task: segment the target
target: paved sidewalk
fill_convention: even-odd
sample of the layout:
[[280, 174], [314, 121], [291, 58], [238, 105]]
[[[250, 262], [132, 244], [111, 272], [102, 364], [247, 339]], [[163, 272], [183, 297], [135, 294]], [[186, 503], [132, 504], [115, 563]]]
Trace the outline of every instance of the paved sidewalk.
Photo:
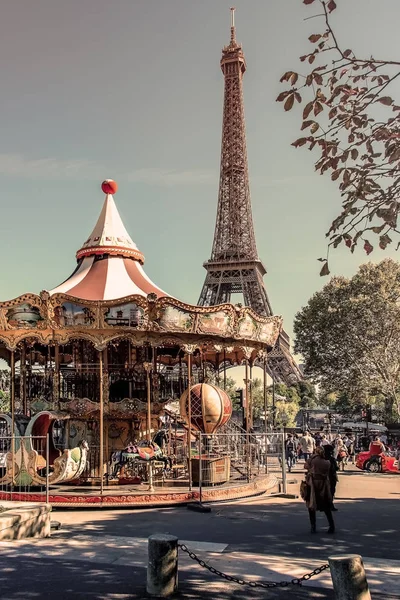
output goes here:
[[[112, 599], [145, 598], [145, 586], [147, 555], [147, 540], [143, 538], [79, 535], [70, 537], [61, 531], [54, 534], [51, 539], [0, 543], [0, 549], [2, 558], [0, 572], [0, 599], [7, 600], [34, 598], [38, 599]], [[180, 552], [179, 565], [180, 597], [189, 599], [204, 598], [223, 600], [233, 598], [288, 598], [329, 600], [334, 598], [329, 571], [325, 571], [302, 586], [268, 590], [230, 583], [210, 573], [188, 557], [185, 553]], [[299, 577], [324, 563], [325, 557], [315, 560], [240, 552], [226, 552], [226, 545], [187, 540], [183, 542], [204, 560], [223, 572], [248, 580], [287, 581], [294, 577]], [[364, 558], [367, 574], [373, 598], [397, 598], [400, 569], [400, 562]]]

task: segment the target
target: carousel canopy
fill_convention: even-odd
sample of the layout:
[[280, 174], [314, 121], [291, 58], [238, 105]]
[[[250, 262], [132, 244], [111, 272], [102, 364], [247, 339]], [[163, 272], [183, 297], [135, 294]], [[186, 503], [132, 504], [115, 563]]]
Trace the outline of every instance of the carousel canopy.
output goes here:
[[159, 297], [168, 295], [151, 281], [142, 268], [144, 261], [144, 256], [137, 247], [126, 230], [118, 211], [112, 194], [117, 191], [117, 184], [112, 180], [105, 180], [102, 185], [102, 189], [106, 194], [104, 204], [97, 222], [91, 234], [76, 254], [78, 264], [75, 270], [69, 278], [61, 284], [50, 291], [51, 296], [58, 293], [66, 294], [82, 299], [95, 301], [119, 299], [131, 295], [139, 295], [146, 296], [150, 293], [154, 293]]

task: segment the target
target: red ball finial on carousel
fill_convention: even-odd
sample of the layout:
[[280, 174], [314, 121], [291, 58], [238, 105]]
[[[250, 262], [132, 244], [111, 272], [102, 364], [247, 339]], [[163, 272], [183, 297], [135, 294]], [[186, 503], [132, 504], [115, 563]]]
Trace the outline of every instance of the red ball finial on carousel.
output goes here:
[[118, 185], [114, 180], [110, 179], [107, 179], [102, 182], [101, 187], [102, 191], [106, 194], [114, 194], [116, 193], [118, 189]]

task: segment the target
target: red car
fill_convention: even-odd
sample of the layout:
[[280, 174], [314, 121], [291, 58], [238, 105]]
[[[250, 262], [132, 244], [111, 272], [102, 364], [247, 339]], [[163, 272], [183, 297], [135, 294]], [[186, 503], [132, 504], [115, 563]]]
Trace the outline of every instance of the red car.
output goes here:
[[360, 452], [356, 457], [356, 467], [362, 470], [365, 470], [376, 473], [381, 472], [394, 472], [399, 473], [399, 461], [394, 457], [382, 451], [378, 453], [376, 451], [369, 449], [371, 450]]

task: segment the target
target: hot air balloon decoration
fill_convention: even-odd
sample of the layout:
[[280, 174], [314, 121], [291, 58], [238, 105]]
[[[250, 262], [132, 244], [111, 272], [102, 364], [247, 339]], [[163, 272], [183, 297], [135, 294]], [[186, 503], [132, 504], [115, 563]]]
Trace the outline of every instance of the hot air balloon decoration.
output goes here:
[[193, 482], [198, 485], [201, 477], [202, 485], [211, 485], [223, 483], [229, 480], [230, 468], [230, 456], [225, 455], [221, 456], [212, 449], [212, 435], [230, 419], [232, 412], [232, 403], [226, 392], [215, 385], [204, 383], [195, 385], [190, 388], [190, 412], [189, 408], [189, 390], [184, 391], [180, 399], [180, 409], [181, 415], [186, 421], [191, 423], [191, 428], [196, 430], [205, 435], [200, 436], [201, 455], [191, 456]]
[[[214, 385], [206, 383], [191, 386], [190, 415], [191, 425], [196, 430], [208, 435], [213, 434], [230, 419], [232, 412], [232, 404], [230, 399], [225, 391]], [[189, 398], [188, 390], [185, 390], [180, 399], [180, 414], [188, 423], [189, 419]]]

